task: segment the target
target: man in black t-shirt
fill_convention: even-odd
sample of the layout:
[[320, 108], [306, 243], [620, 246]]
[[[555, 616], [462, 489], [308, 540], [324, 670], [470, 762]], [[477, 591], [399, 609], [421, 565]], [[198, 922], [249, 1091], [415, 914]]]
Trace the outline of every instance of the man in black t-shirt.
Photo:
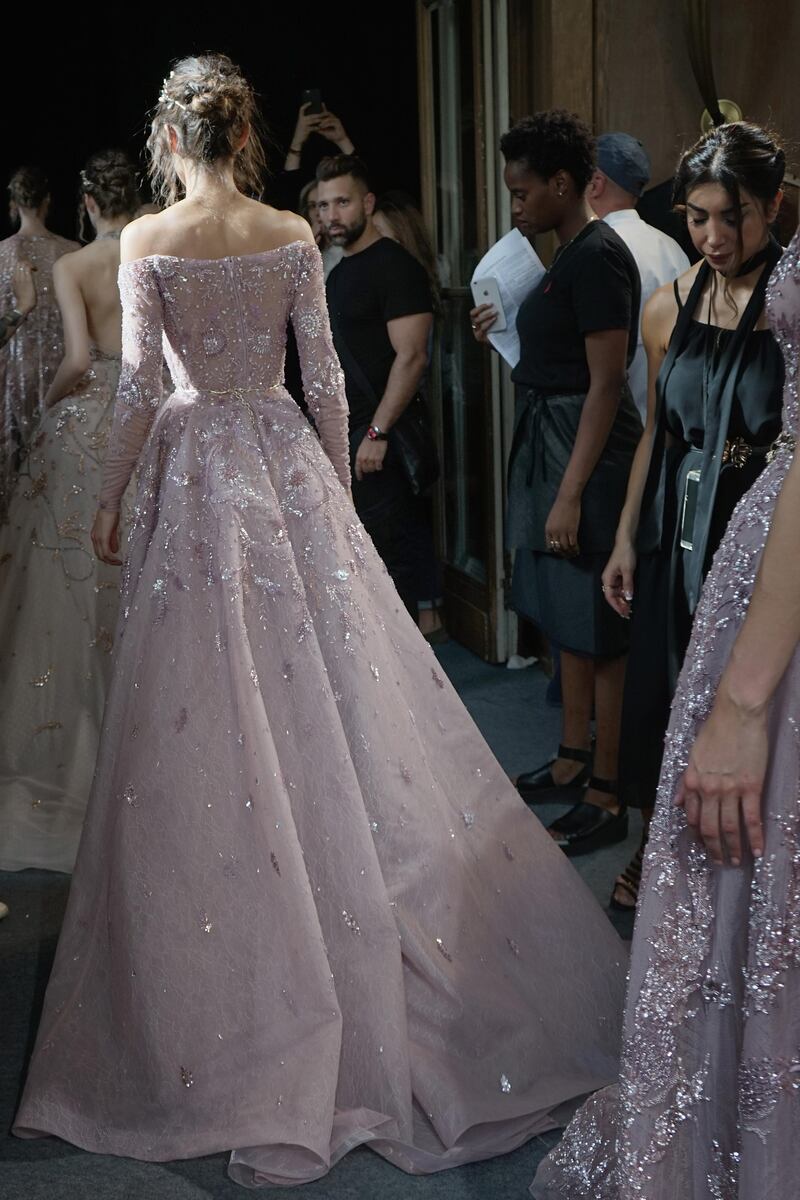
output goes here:
[[[345, 376], [349, 412], [354, 504], [414, 619], [438, 599], [439, 585], [429, 521], [394, 456], [390, 430], [417, 393], [427, 365], [433, 306], [428, 276], [421, 264], [398, 243], [380, 235], [372, 220], [375, 202], [363, 165], [356, 157], [343, 155], [323, 162], [318, 170], [317, 211], [332, 243], [343, 247], [344, 259], [332, 270], [326, 285], [334, 342]], [[424, 632], [430, 632], [438, 618], [425, 614], [420, 621]]]

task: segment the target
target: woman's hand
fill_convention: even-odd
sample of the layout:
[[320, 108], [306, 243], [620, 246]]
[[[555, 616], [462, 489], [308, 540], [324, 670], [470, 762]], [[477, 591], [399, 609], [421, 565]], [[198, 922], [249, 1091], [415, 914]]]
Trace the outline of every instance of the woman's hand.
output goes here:
[[761, 812], [762, 792], [768, 757], [768, 735], [766, 710], [745, 711], [725, 694], [723, 680], [710, 716], [699, 731], [690, 755], [688, 767], [680, 782], [675, 802], [685, 810], [688, 824], [697, 831], [714, 863], [723, 865], [726, 853], [733, 867], [741, 863], [743, 836], [756, 858], [763, 854], [764, 840]]
[[28, 315], [36, 305], [37, 299], [36, 288], [33, 273], [35, 269], [28, 260], [19, 260], [14, 267], [11, 280], [16, 309], [24, 316]]
[[317, 131], [319, 126], [323, 119], [325, 113], [311, 113], [307, 110], [311, 107], [311, 101], [300, 107], [297, 119], [296, 126], [290, 144], [299, 150], [303, 147], [311, 134]]
[[617, 540], [602, 577], [602, 586], [605, 599], [615, 612], [627, 619], [631, 618], [636, 562], [636, 553], [631, 542], [627, 540]]
[[122, 561], [119, 556], [119, 512], [113, 512], [98, 508], [91, 533], [91, 537], [96, 556], [101, 561], [110, 565], [122, 565]]
[[581, 499], [571, 499], [558, 496], [548, 516], [545, 527], [545, 535], [550, 552], [567, 557], [573, 557], [579, 554], [578, 534], [581, 512]]
[[476, 341], [482, 344], [488, 344], [488, 333], [497, 319], [497, 312], [491, 304], [484, 303], [470, 310], [471, 327]]
[[347, 134], [339, 117], [329, 111], [323, 106], [324, 111], [320, 116], [315, 130], [339, 148], [343, 154], [354, 154], [355, 147]]

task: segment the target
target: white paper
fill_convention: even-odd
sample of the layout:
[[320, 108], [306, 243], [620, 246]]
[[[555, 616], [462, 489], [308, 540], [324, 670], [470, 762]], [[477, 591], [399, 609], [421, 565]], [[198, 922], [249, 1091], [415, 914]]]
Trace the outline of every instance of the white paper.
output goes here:
[[490, 343], [513, 368], [520, 359], [520, 345], [516, 327], [517, 314], [522, 303], [544, 274], [545, 268], [528, 241], [517, 229], [513, 229], [492, 246], [477, 265], [472, 277], [472, 281], [490, 276], [496, 280], [502, 301], [506, 324], [505, 331], [497, 333], [489, 331], [488, 338]]

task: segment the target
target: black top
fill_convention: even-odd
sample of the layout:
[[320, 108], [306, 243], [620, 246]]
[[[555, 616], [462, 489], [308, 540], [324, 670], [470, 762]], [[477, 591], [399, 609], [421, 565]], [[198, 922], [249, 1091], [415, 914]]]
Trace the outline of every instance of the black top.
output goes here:
[[[784, 369], [780, 349], [770, 329], [753, 330], [747, 338], [740, 370], [737, 375], [726, 436], [731, 439], [742, 437], [751, 445], [761, 446], [770, 444], [780, 433]], [[692, 320], [663, 390], [664, 418], [667, 431], [680, 441], [698, 448], [703, 448], [707, 416], [704, 410], [703, 376], [707, 366], [723, 355], [735, 331], [716, 327], [697, 320]]]
[[[394, 319], [419, 313], [433, 313], [433, 305], [430, 285], [426, 271], [413, 256], [391, 238], [381, 238], [363, 251], [343, 258], [328, 276], [326, 289], [335, 345], [344, 369], [351, 430], [369, 424], [374, 414], [377, 400], [382, 398], [395, 356], [386, 325]], [[339, 348], [342, 338], [372, 387], [375, 396], [367, 396], [348, 370], [346, 363], [348, 355]]]
[[629, 249], [615, 231], [603, 221], [595, 220], [558, 252], [550, 268], [520, 307], [517, 322], [522, 357], [511, 375], [515, 383], [552, 395], [586, 393], [591, 385], [585, 350], [584, 337], [591, 332], [615, 329], [629, 329], [628, 365], [637, 347], [641, 287], [638, 270]]
[[[679, 556], [677, 533], [670, 533], [670, 493], [677, 482], [679, 508], [683, 501], [687, 464], [694, 460], [699, 472], [691, 540], [693, 545], [684, 565], [683, 582], [689, 613], [694, 611], [708, 564], [742, 489], [735, 485], [739, 481], [747, 488], [765, 463], [765, 450], [780, 430], [784, 368], [780, 352], [769, 331], [755, 330], [764, 305], [768, 279], [783, 250], [777, 242], [770, 239], [765, 263], [735, 329], [725, 330], [694, 319], [698, 306], [712, 278], [710, 265], [701, 263], [686, 302], [680, 309], [656, 383], [655, 437], [643, 496], [638, 538], [640, 553], [658, 548]], [[727, 463], [725, 442], [741, 437], [752, 449], [744, 464]], [[670, 432], [677, 441], [667, 453], [666, 435]]]

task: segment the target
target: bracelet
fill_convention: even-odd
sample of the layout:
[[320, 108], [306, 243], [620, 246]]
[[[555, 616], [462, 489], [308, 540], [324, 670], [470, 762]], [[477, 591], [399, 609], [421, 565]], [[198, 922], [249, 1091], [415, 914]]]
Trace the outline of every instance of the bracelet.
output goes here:
[[302, 147], [298, 149], [292, 146], [290, 146], [288, 153], [298, 156], [302, 155]]
[[388, 437], [387, 433], [383, 431], [376, 425], [370, 425], [366, 435], [369, 440], [374, 441], [387, 441]]

